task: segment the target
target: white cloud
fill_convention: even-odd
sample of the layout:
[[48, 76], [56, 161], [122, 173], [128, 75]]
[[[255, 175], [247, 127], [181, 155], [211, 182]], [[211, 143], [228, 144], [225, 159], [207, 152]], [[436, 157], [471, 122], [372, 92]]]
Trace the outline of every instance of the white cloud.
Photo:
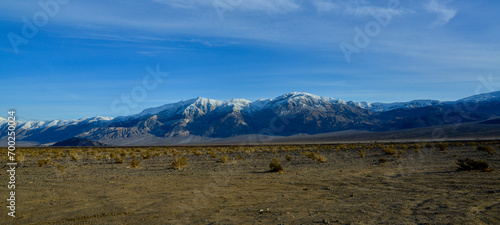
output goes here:
[[299, 2], [296, 0], [272, 0], [274, 1], [266, 0], [155, 0], [155, 2], [162, 3], [175, 8], [191, 9], [207, 7], [222, 7], [231, 11], [235, 10], [238, 11], [261, 11], [272, 14], [282, 14], [294, 11], [300, 8]]
[[241, 5], [234, 8], [239, 9], [246, 11], [264, 11], [268, 13], [275, 13], [282, 14], [294, 11], [299, 9], [301, 7], [300, 6], [296, 0], [276, 0], [272, 1], [266, 0], [244, 0], [246, 1], [242, 1]]
[[437, 14], [438, 18], [432, 25], [433, 26], [441, 26], [447, 24], [451, 19], [455, 17], [457, 10], [448, 8], [446, 5], [441, 3], [436, 0], [431, 0], [425, 5], [425, 9], [429, 12]]
[[320, 12], [326, 12], [334, 10], [336, 10], [340, 9], [340, 5], [336, 3], [330, 1], [324, 0], [317, 0], [313, 1], [313, 3], [314, 7], [315, 6], [317, 11]]
[[389, 8], [389, 6], [385, 6], [383, 7], [371, 5], [369, 2], [362, 0], [352, 0], [348, 1], [338, 0], [314, 0], [313, 4], [318, 12], [326, 12], [333, 11], [339, 13], [350, 15], [359, 16], [370, 16], [377, 13], [382, 13], [386, 14], [389, 13], [392, 15], [401, 15], [410, 11], [403, 9], [399, 7], [393, 8]]
[[175, 8], [186, 8], [186, 9], [199, 7], [200, 6], [206, 5], [211, 1], [207, 1], [189, 0], [153, 0], [156, 2], [168, 5]]

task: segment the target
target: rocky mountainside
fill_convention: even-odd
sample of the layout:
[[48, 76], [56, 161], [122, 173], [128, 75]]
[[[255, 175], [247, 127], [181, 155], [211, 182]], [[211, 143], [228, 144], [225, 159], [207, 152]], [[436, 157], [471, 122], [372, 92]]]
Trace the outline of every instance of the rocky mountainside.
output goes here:
[[[115, 118], [93, 117], [70, 121], [43, 121], [19, 122], [17, 140], [44, 143], [55, 142], [75, 137], [115, 144], [129, 143], [147, 145], [150, 140], [160, 138], [164, 141], [194, 137], [201, 138], [223, 138], [251, 134], [258, 134], [272, 136], [283, 136], [305, 134], [315, 134], [349, 130], [388, 131], [487, 120], [500, 115], [500, 92], [477, 95], [455, 101], [443, 102], [435, 100], [418, 100], [401, 103], [386, 103], [346, 102], [338, 99], [323, 97], [305, 93], [293, 92], [271, 99], [262, 99], [252, 102], [242, 99], [223, 101], [201, 98], [192, 99], [148, 109], [136, 115]], [[0, 120], [0, 131], [3, 135], [6, 131], [5, 120]]]

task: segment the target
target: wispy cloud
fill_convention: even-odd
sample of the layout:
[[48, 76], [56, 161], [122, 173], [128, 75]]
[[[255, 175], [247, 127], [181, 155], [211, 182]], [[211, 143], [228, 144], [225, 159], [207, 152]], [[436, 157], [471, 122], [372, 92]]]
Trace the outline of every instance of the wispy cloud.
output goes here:
[[437, 19], [432, 25], [433, 27], [437, 26], [441, 26], [447, 24], [450, 20], [454, 18], [457, 12], [457, 10], [453, 9], [447, 7], [445, 3], [441, 3], [436, 0], [431, 0], [425, 5], [425, 9], [429, 12], [434, 13], [436, 13], [438, 18]]
[[333, 0], [314, 0], [313, 4], [318, 12], [328, 12], [333, 11], [342, 14], [357, 16], [370, 16], [377, 13], [389, 13], [392, 15], [400, 15], [411, 12], [410, 11], [402, 8], [391, 8], [387, 6], [377, 6], [373, 5], [369, 2], [364, 0], [353, 0], [349, 1]]
[[318, 12], [326, 12], [334, 10], [336, 10], [340, 9], [340, 5], [331, 1], [325, 0], [316, 0], [312, 2]]
[[[296, 0], [275, 0], [271, 1], [267, 0], [240, 0], [238, 1], [222, 1], [222, 3], [232, 10], [241, 11], [260, 11], [265, 12], [271, 14], [282, 14], [290, 12], [297, 10], [301, 7], [300, 2]], [[191, 9], [196, 9], [208, 7], [214, 7], [213, 1], [201, 0], [155, 0], [155, 2], [162, 3], [174, 8]]]

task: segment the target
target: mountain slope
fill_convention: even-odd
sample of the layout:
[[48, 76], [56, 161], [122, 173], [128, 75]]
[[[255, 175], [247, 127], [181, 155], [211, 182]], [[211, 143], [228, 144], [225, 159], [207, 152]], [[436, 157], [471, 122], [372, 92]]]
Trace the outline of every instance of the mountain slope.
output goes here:
[[[348, 130], [383, 131], [409, 129], [479, 121], [483, 121], [500, 115], [500, 92], [477, 95], [455, 101], [443, 102], [435, 100], [418, 100], [401, 103], [362, 103], [347, 102], [337, 99], [318, 96], [306, 93], [294, 92], [271, 99], [262, 99], [252, 102], [242, 99], [236, 99], [221, 101], [204, 98], [197, 98], [147, 109], [135, 115], [114, 118], [93, 117], [76, 120], [32, 121], [18, 123], [17, 140], [44, 143], [56, 142], [76, 137], [108, 143], [130, 143], [147, 145], [151, 141], [158, 143], [173, 140], [185, 141], [227, 138], [235, 136], [259, 134], [270, 136], [284, 136], [302, 134], [316, 134]], [[0, 123], [0, 131], [5, 138], [7, 125]]]
[[75, 138], [71, 138], [66, 140], [58, 142], [52, 145], [53, 146], [73, 146], [80, 147], [85, 146], [83, 147], [94, 146], [107, 146], [97, 141], [87, 140], [89, 139]]

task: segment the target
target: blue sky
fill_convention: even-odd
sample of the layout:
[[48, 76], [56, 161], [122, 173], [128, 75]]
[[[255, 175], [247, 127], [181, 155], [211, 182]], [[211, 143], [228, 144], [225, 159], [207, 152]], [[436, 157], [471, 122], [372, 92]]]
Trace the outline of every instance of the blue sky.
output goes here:
[[[6, 118], [8, 109], [15, 108], [21, 120], [72, 119], [91, 116], [115, 116], [137, 113], [147, 108], [201, 96], [219, 100], [272, 98], [285, 93], [296, 91], [353, 101], [390, 102], [418, 99], [454, 100], [481, 92], [492, 91], [492, 85], [484, 85], [485, 78], [498, 85], [500, 77], [500, 1], [434, 0], [384, 0], [380, 1], [348, 0], [146, 0], [142, 1], [122, 0], [5, 0], [0, 2], [0, 78], [3, 84], [0, 110]], [[153, 79], [146, 67], [163, 72], [160, 81]], [[357, 50], [347, 60], [341, 46], [350, 46]], [[382, 23], [373, 15], [381, 15]], [[29, 29], [29, 25], [37, 29], [36, 33]]]

